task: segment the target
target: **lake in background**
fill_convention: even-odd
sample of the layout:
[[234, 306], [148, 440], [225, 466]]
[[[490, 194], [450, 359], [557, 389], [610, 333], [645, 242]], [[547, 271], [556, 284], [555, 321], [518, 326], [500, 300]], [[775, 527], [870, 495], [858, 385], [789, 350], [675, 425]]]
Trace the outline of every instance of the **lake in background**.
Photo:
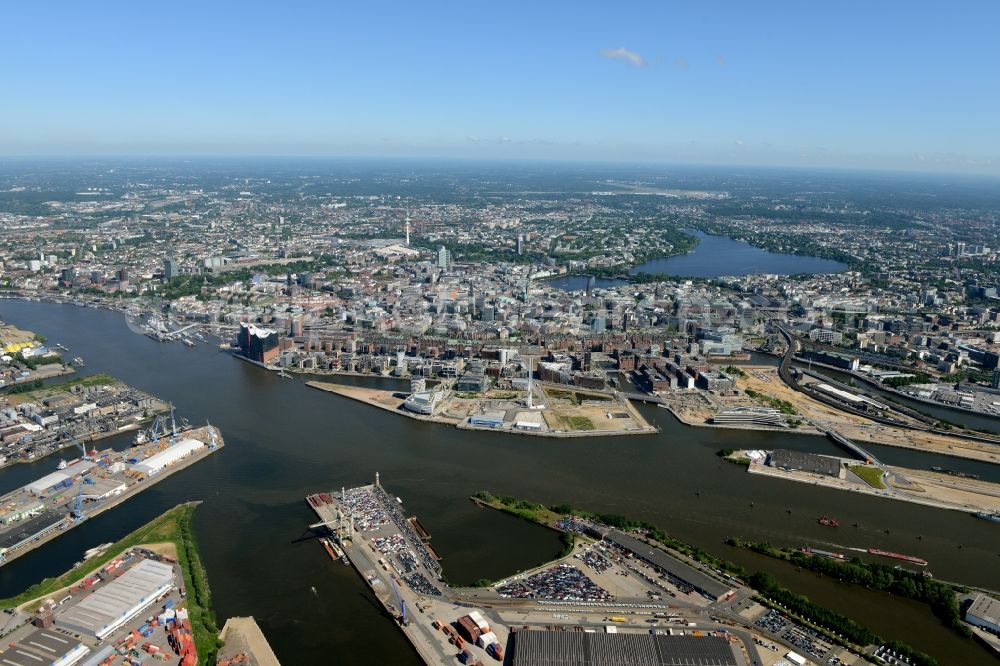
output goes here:
[[684, 231], [698, 238], [700, 243], [687, 254], [654, 259], [632, 268], [630, 274], [644, 273], [680, 277], [714, 278], [725, 276], [742, 276], [756, 274], [777, 274], [784, 275], [807, 274], [825, 274], [843, 272], [849, 267], [841, 262], [815, 257], [771, 252], [728, 237], [709, 235], [699, 231]]
[[[725, 236], [714, 236], [698, 231], [687, 230], [684, 232], [699, 238], [699, 244], [691, 251], [686, 254], [650, 260], [629, 270], [630, 275], [644, 273], [674, 277], [709, 278], [758, 274], [771, 274], [790, 275], [810, 273], [817, 274], [843, 273], [849, 266], [837, 261], [809, 256], [771, 252]], [[546, 281], [549, 285], [567, 291], [581, 291], [586, 290], [590, 276], [583, 274], [564, 276]], [[627, 280], [620, 278], [596, 277], [594, 287], [600, 289], [616, 287], [628, 284]]]

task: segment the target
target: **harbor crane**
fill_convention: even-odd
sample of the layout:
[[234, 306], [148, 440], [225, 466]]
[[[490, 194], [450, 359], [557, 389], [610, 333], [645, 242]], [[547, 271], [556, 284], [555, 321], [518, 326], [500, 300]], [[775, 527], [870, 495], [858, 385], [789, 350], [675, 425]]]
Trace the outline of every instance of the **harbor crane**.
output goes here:
[[[75, 523], [79, 523], [87, 518], [83, 510], [83, 493], [84, 481], [82, 475], [78, 483], [78, 487], [74, 502], [74, 507], [71, 515]], [[82, 455], [81, 459], [90, 461], [94, 457], [86, 450], [86, 445], [74, 437], [72, 443], [80, 448]]]
[[396, 601], [397, 605], [400, 610], [400, 615], [398, 619], [402, 626], [407, 626], [409, 623], [408, 613], [405, 601], [402, 599], [401, 594], [391, 574], [388, 576]]

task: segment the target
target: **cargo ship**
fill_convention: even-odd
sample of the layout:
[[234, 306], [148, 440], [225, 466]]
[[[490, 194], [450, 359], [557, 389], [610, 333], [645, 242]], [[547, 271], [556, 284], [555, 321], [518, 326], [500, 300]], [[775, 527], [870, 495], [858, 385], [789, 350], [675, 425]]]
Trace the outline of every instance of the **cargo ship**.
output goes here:
[[980, 511], [972, 514], [977, 518], [993, 522], [1000, 523], [1000, 512], [992, 512]]
[[868, 548], [867, 553], [889, 558], [901, 560], [922, 566], [926, 566], [928, 562], [921, 558], [873, 548]]
[[819, 524], [830, 527], [839, 527], [840, 524], [838, 520], [831, 518], [827, 516], [821, 516], [818, 520]]
[[800, 549], [803, 553], [810, 555], [826, 557], [832, 559], [842, 561], [846, 560], [846, 556], [840, 553], [811, 548], [809, 547], [805, 547]]
[[338, 544], [333, 540], [325, 537], [320, 539], [320, 541], [323, 545], [331, 559], [336, 560], [340, 560], [345, 564], [349, 564], [346, 554]]
[[325, 538], [321, 538], [320, 542], [332, 560], [339, 560], [340, 554], [336, 551], [339, 550], [329, 539]]

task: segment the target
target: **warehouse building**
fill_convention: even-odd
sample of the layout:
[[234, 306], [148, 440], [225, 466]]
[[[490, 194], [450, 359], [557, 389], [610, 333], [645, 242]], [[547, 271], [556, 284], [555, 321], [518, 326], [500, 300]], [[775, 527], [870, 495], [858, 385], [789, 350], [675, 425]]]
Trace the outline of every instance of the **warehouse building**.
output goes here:
[[980, 627], [996, 634], [1000, 634], [1000, 601], [994, 598], [984, 594], [977, 594], [966, 614], [966, 621], [972, 625]]
[[474, 415], [469, 418], [470, 425], [481, 427], [485, 427], [498, 428], [503, 426], [505, 413], [502, 411], [489, 411], [481, 415]]
[[40, 629], [33, 632], [18, 642], [10, 644], [10, 648], [0, 654], [0, 662], [6, 666], [70, 666], [77, 663], [89, 652], [88, 648], [79, 642], [65, 635], [46, 629]]
[[641, 633], [600, 633], [536, 630], [522, 630], [513, 634], [513, 666], [564, 666], [571, 664], [582, 666], [631, 666], [639, 663], [645, 666], [738, 666], [737, 657], [730, 643], [722, 638], [707, 636], [687, 636]]
[[71, 483], [70, 476], [61, 471], [57, 471], [44, 476], [25, 487], [31, 493], [37, 496], [43, 495], [54, 488], [61, 487], [67, 487]]
[[173, 588], [174, 572], [171, 565], [153, 560], [143, 559], [119, 577], [104, 585], [72, 607], [57, 614], [55, 624], [62, 629], [102, 640], [139, 614], [159, 597]]
[[184, 439], [141, 461], [132, 465], [132, 470], [150, 476], [194, 453], [205, 447], [204, 443], [198, 440], [188, 438]]
[[716, 601], [721, 601], [735, 594], [735, 589], [707, 575], [676, 558], [659, 548], [654, 547], [618, 530], [611, 530], [603, 538], [622, 549], [628, 551], [669, 576], [691, 587], [707, 598]]

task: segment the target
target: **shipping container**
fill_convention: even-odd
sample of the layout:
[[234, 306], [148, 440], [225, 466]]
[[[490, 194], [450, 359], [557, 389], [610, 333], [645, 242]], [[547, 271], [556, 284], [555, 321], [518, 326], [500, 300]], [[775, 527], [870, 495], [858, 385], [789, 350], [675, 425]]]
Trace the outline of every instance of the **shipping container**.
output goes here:
[[459, 618], [458, 623], [460, 632], [471, 642], [475, 642], [478, 638], [481, 632], [477, 624], [468, 616], [463, 616]]

